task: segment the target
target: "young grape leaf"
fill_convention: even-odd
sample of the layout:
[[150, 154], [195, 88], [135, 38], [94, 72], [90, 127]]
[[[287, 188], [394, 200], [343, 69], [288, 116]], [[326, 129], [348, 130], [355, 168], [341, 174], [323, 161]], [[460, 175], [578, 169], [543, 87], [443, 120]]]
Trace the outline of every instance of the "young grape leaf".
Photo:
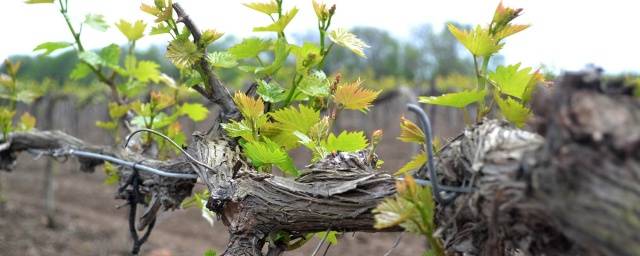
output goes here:
[[132, 71], [130, 75], [134, 77], [140, 81], [145, 83], [151, 81], [156, 83], [159, 81], [160, 77], [159, 65], [152, 61], [139, 61], [136, 68]]
[[315, 0], [313, 0], [312, 3], [314, 10], [318, 19], [318, 20], [323, 21], [329, 18], [329, 10], [326, 3], [318, 2]]
[[532, 69], [529, 67], [520, 69], [520, 63], [517, 64], [506, 66], [498, 66], [494, 72], [489, 73], [489, 79], [494, 82], [500, 92], [517, 98], [521, 100], [525, 98], [525, 92], [532, 92], [536, 84], [536, 73], [530, 73]]
[[465, 91], [445, 94], [438, 96], [419, 97], [419, 101], [423, 103], [435, 105], [447, 106], [457, 108], [463, 108], [470, 104], [483, 100], [486, 95], [486, 90], [469, 90]]
[[25, 3], [30, 4], [39, 4], [46, 3], [44, 4], [50, 3], [54, 3], [54, 0], [29, 0], [25, 1]]
[[223, 33], [212, 29], [208, 29], [203, 32], [199, 41], [199, 42], [202, 47], [206, 47], [220, 38], [225, 34]]
[[118, 105], [120, 104], [114, 102], [110, 102], [108, 105], [108, 109], [109, 115], [112, 120], [116, 120], [122, 117], [127, 113], [129, 109], [129, 105]]
[[83, 23], [87, 25], [92, 28], [102, 32], [105, 32], [109, 27], [108, 23], [104, 20], [104, 16], [103, 15], [95, 14], [87, 14]]
[[140, 10], [153, 16], [158, 16], [161, 14], [161, 10], [157, 7], [142, 3], [140, 7]]
[[223, 128], [226, 132], [228, 136], [232, 138], [239, 137], [240, 137], [248, 141], [254, 141], [253, 132], [249, 125], [247, 123], [247, 119], [239, 121], [232, 120], [230, 123], [225, 123], [221, 124]]
[[289, 53], [288, 45], [284, 39], [279, 39], [275, 44], [274, 52], [275, 56], [273, 63], [265, 67], [260, 67], [256, 68], [254, 72], [259, 75], [264, 76], [270, 76], [276, 72], [284, 65], [286, 60]]
[[350, 132], [344, 131], [337, 136], [330, 134], [327, 139], [326, 143], [324, 143], [324, 147], [330, 152], [354, 152], [362, 150], [368, 146], [367, 140], [363, 132], [360, 131], [356, 132]]
[[100, 64], [111, 68], [115, 70], [116, 69], [120, 69], [119, 64], [121, 50], [119, 46], [115, 44], [111, 44], [101, 49], [99, 53], [99, 55], [102, 60]]
[[425, 235], [432, 235], [433, 229], [433, 215], [435, 207], [430, 187], [418, 186], [410, 175], [405, 175], [404, 180], [396, 182], [397, 193], [395, 197], [386, 199], [372, 211], [374, 214], [375, 223], [374, 227], [379, 229], [392, 227], [398, 225], [408, 231]]
[[114, 130], [116, 129], [118, 125], [117, 121], [112, 121], [106, 122], [100, 121], [96, 121], [95, 125], [100, 128], [107, 130]]
[[187, 68], [192, 66], [202, 58], [203, 54], [194, 43], [187, 39], [176, 39], [172, 41], [169, 45], [167, 49], [166, 56], [170, 61], [180, 69]]
[[372, 103], [377, 97], [381, 91], [376, 91], [368, 89], [361, 87], [362, 81], [358, 80], [354, 82], [346, 85], [341, 85], [337, 87], [334, 97], [334, 101], [339, 104], [346, 109], [359, 110], [365, 112], [368, 110]]
[[175, 97], [172, 95], [164, 93], [160, 91], [152, 91], [151, 90], [149, 103], [153, 105], [153, 110], [155, 111], [159, 111], [171, 106], [175, 105]]
[[512, 98], [508, 97], [504, 100], [500, 95], [496, 94], [494, 97], [503, 116], [509, 121], [516, 125], [517, 127], [522, 128], [525, 124], [531, 114], [531, 110], [526, 107], [516, 100]]
[[36, 124], [36, 118], [29, 113], [27, 112], [26, 112], [21, 115], [18, 130], [25, 131], [31, 130], [31, 129], [35, 128]]
[[414, 156], [411, 161], [408, 162], [399, 169], [394, 175], [403, 175], [408, 172], [414, 170], [418, 169], [422, 166], [427, 162], [427, 157], [426, 153], [422, 152], [419, 154]]
[[228, 52], [225, 52], [215, 51], [208, 54], [207, 59], [210, 64], [215, 67], [224, 68], [229, 68], [234, 67], [239, 64], [238, 63], [236, 59], [233, 55]]
[[117, 167], [110, 163], [105, 161], [103, 166], [106, 177], [104, 181], [104, 184], [109, 185], [116, 185], [119, 181], [120, 177], [118, 172]]
[[285, 91], [276, 81], [272, 80], [267, 83], [263, 80], [260, 79], [256, 81], [258, 82], [257, 94], [261, 96], [264, 101], [273, 103], [277, 103], [285, 100], [287, 95], [286, 95]]
[[164, 23], [159, 23], [152, 27], [150, 33], [148, 34], [152, 35], [165, 34], [170, 32], [171, 31], [171, 27]]
[[308, 133], [309, 129], [314, 125], [320, 121], [320, 113], [312, 108], [304, 105], [299, 105], [297, 110], [292, 106], [275, 111], [270, 113], [271, 117], [276, 121], [276, 125], [280, 130], [297, 131], [301, 132], [304, 134]]
[[[172, 139], [175, 143], [181, 146], [186, 145], [186, 137], [182, 130], [181, 124], [178, 122], [172, 122], [167, 129], [167, 136]], [[178, 148], [174, 148], [174, 149], [177, 155], [181, 152]]]
[[370, 46], [365, 43], [365, 42], [358, 38], [353, 34], [344, 29], [337, 29], [330, 32], [329, 35], [330, 40], [337, 44], [342, 46], [350, 50], [357, 55], [361, 57], [366, 58], [366, 56], [364, 52], [364, 48], [369, 48]]
[[271, 45], [271, 41], [258, 38], [244, 38], [243, 41], [229, 48], [228, 52], [235, 56], [238, 59], [250, 58], [254, 58], [264, 51], [268, 50]]
[[298, 10], [295, 6], [294, 8], [290, 10], [290, 11], [283, 15], [276, 21], [270, 25], [261, 27], [257, 27], [253, 28], [254, 33], [255, 32], [275, 32], [282, 33], [286, 27], [290, 22], [296, 15], [298, 11]]
[[198, 103], [184, 103], [180, 108], [180, 112], [181, 114], [185, 114], [191, 119], [194, 121], [200, 121], [205, 120], [208, 114], [208, 109], [203, 106], [202, 104]]
[[244, 118], [247, 119], [254, 120], [260, 116], [264, 115], [264, 102], [260, 99], [254, 99], [239, 91], [234, 94], [233, 99], [241, 113]]
[[319, 64], [322, 59], [320, 49], [316, 44], [308, 42], [304, 42], [303, 46], [297, 46], [295, 45], [291, 47], [291, 51], [296, 59], [296, 71], [300, 74], [306, 74], [309, 69], [314, 67]]
[[304, 105], [299, 105], [297, 110], [294, 106], [292, 106], [269, 113], [275, 122], [274, 125], [275, 134], [271, 137], [274, 141], [288, 149], [295, 148], [298, 144], [298, 138], [292, 133], [296, 131], [306, 134], [308, 133], [311, 127], [320, 121], [320, 112]]
[[69, 76], [71, 80], [79, 80], [86, 77], [88, 75], [89, 75], [92, 71], [88, 65], [82, 62], [78, 62], [75, 66], [73, 70], [71, 71], [70, 76]]
[[298, 142], [310, 150], [311, 150], [312, 154], [312, 161], [314, 162], [319, 160], [325, 157], [329, 153], [324, 146], [321, 145], [315, 141], [305, 134], [302, 133], [294, 130], [293, 135], [298, 138]]
[[303, 93], [309, 96], [314, 97], [327, 97], [330, 93], [330, 82], [327, 78], [324, 72], [319, 70], [313, 70], [303, 77], [299, 84], [298, 89]]
[[408, 119], [401, 115], [401, 121], [400, 126], [401, 130], [398, 139], [404, 142], [412, 142], [422, 144], [425, 142], [425, 135], [421, 129], [414, 123]]
[[78, 58], [86, 63], [95, 67], [96, 66], [104, 65], [106, 63], [102, 58], [101, 56], [94, 52], [90, 51], [85, 51], [78, 54]]
[[72, 43], [66, 42], [46, 42], [41, 44], [40, 44], [33, 49], [33, 51], [44, 50], [43, 54], [41, 55], [46, 56], [57, 50], [64, 49], [73, 45]]
[[276, 1], [275, 0], [271, 0], [268, 2], [262, 2], [244, 3], [245, 6], [252, 9], [265, 14], [269, 15], [278, 13], [278, 5]]
[[[375, 223], [374, 227], [378, 229], [388, 228], [403, 224], [409, 224], [413, 222], [407, 220], [419, 218], [419, 213], [409, 201], [403, 198], [396, 197], [394, 198], [387, 198], [373, 210]], [[408, 225], [404, 228], [408, 231], [416, 233], [419, 232], [419, 228], [415, 225]]]
[[268, 139], [263, 142], [249, 142], [244, 145], [244, 153], [251, 161], [254, 166], [259, 167], [269, 164], [273, 164], [274, 165], [287, 174], [294, 176], [298, 176], [299, 174], [292, 160], [289, 156], [279, 145]]
[[125, 37], [130, 41], [135, 41], [143, 37], [144, 35], [144, 31], [146, 27], [146, 24], [141, 20], [139, 20], [134, 23], [133, 24], [127, 21], [121, 19], [118, 23], [115, 24]]
[[23, 90], [18, 92], [15, 98], [16, 101], [25, 103], [29, 104], [33, 102], [39, 95], [39, 93], [35, 91], [25, 90]]
[[491, 23], [494, 31], [501, 31], [504, 27], [508, 26], [511, 21], [521, 15], [522, 10], [521, 8], [515, 9], [516, 8], [505, 7], [501, 1], [495, 10], [494, 15]]
[[330, 244], [334, 245], [338, 243], [337, 236], [338, 233], [335, 231], [329, 231], [327, 232], [321, 232], [315, 233], [316, 238], [320, 239], [324, 239], [323, 238]]
[[508, 25], [498, 31], [497, 32], [495, 36], [497, 40], [501, 40], [507, 37], [522, 31], [531, 26], [528, 25]]
[[489, 31], [478, 26], [474, 29], [470, 31], [468, 30], [461, 30], [452, 24], [448, 24], [448, 29], [456, 38], [460, 42], [475, 56], [479, 56], [486, 57], [490, 56], [496, 53], [501, 49], [504, 44], [499, 42], [494, 38], [490, 35]]

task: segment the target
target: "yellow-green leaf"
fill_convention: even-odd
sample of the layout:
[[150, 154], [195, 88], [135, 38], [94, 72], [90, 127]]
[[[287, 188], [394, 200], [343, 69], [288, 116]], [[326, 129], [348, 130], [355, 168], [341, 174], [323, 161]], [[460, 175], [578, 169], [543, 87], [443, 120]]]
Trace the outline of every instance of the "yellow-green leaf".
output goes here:
[[422, 166], [427, 162], [427, 156], [423, 151], [419, 154], [414, 156], [411, 161], [408, 162], [399, 169], [394, 175], [403, 175], [408, 172], [414, 170], [418, 169]]
[[210, 64], [215, 67], [224, 68], [229, 68], [234, 67], [238, 64], [237, 60], [234, 55], [226, 51], [223, 52], [219, 51], [215, 51], [208, 54], [207, 59]]
[[110, 163], [105, 161], [103, 166], [106, 177], [104, 181], [104, 184], [109, 185], [116, 185], [119, 181], [120, 177], [118, 172], [117, 167]]
[[487, 29], [482, 28], [479, 26], [472, 30], [461, 30], [452, 24], [448, 24], [449, 31], [453, 34], [456, 39], [464, 45], [474, 56], [478, 56], [487, 57], [492, 55], [498, 52], [502, 48], [503, 44], [498, 42], [498, 40], [492, 37]]
[[344, 29], [337, 29], [330, 32], [329, 35], [330, 40], [337, 44], [342, 46], [350, 50], [357, 55], [361, 57], [366, 58], [366, 56], [364, 52], [364, 48], [369, 48], [370, 46], [365, 43], [365, 42], [358, 38], [353, 34]]
[[225, 131], [226, 131], [227, 135], [228, 136], [232, 138], [239, 137], [240, 137], [248, 141], [254, 141], [253, 132], [249, 124], [247, 124], [247, 119], [239, 121], [232, 120], [230, 123], [223, 123], [222, 126]]
[[160, 77], [159, 65], [152, 61], [140, 61], [137, 66], [130, 75], [142, 82], [147, 82], [151, 81], [156, 83], [159, 81]]
[[398, 139], [404, 142], [412, 142], [422, 144], [425, 142], [425, 135], [421, 129], [414, 123], [408, 119], [401, 115], [400, 131], [400, 135]]
[[44, 52], [42, 55], [46, 56], [57, 50], [62, 49], [64, 49], [73, 45], [72, 43], [66, 42], [47, 42], [40, 44], [33, 49], [33, 51], [44, 50]]
[[46, 4], [50, 3], [54, 3], [54, 0], [29, 0], [25, 1], [25, 3], [30, 4], [40, 4], [44, 3]]
[[245, 6], [252, 9], [265, 14], [269, 15], [273, 14], [278, 13], [278, 5], [276, 1], [275, 0], [271, 0], [268, 2], [262, 2], [244, 3]]
[[284, 65], [286, 60], [289, 53], [289, 48], [287, 43], [285, 39], [281, 38], [281, 39], [277, 40], [274, 47], [274, 61], [270, 64], [264, 67], [255, 68], [254, 73], [263, 76], [270, 76], [276, 72]]
[[494, 72], [489, 73], [489, 79], [493, 81], [497, 88], [500, 92], [517, 98], [522, 100], [526, 98], [525, 93], [532, 92], [535, 87], [537, 77], [535, 72], [531, 73], [532, 68], [529, 67], [520, 69], [520, 63], [507, 66], [498, 66]]
[[367, 111], [373, 102], [377, 97], [381, 91], [376, 91], [364, 88], [361, 86], [362, 82], [360, 79], [354, 82], [346, 85], [341, 85], [337, 87], [334, 97], [335, 102], [341, 105], [346, 109], [359, 110], [363, 112]]
[[27, 112], [26, 112], [22, 114], [20, 118], [20, 123], [19, 130], [27, 131], [32, 129], [35, 128], [36, 122], [36, 118], [29, 113]]
[[509, 121], [514, 124], [518, 127], [523, 127], [526, 123], [528, 119], [531, 114], [531, 110], [516, 100], [512, 98], [508, 97], [504, 99], [500, 96], [496, 94], [494, 98], [496, 101], [503, 116]]
[[[374, 227], [377, 229], [390, 228], [405, 223], [412, 223], [406, 220], [419, 218], [419, 214], [414, 205], [406, 199], [397, 197], [395, 198], [387, 198], [373, 210], [375, 223]], [[407, 231], [418, 233], [420, 229], [415, 225], [407, 225]]]
[[270, 114], [274, 121], [272, 129], [274, 133], [270, 136], [274, 141], [288, 149], [295, 148], [298, 144], [298, 138], [292, 134], [296, 131], [300, 132], [304, 134], [308, 134], [310, 128], [320, 121], [320, 112], [304, 105], [299, 105], [297, 110], [294, 106], [292, 106], [272, 112]]
[[130, 41], [135, 41], [143, 37], [144, 35], [144, 31], [146, 27], [146, 24], [141, 20], [139, 20], [134, 23], [133, 24], [125, 20], [120, 20], [119, 22], [115, 24], [125, 37]]
[[330, 152], [356, 152], [362, 150], [368, 146], [368, 142], [364, 133], [360, 131], [356, 132], [350, 132], [344, 131], [337, 136], [333, 134], [329, 135], [326, 142], [323, 146]]
[[112, 121], [106, 122], [100, 121], [96, 121], [96, 123], [95, 123], [97, 127], [107, 130], [114, 130], [116, 129], [118, 125], [116, 122]]
[[318, 20], [323, 21], [329, 18], [329, 10], [326, 3], [315, 1], [317, 0], [313, 0], [312, 3], [314, 10], [318, 19]]
[[264, 51], [268, 50], [271, 44], [271, 41], [258, 38], [244, 38], [243, 41], [229, 48], [228, 52], [234, 55], [237, 59], [250, 58], [254, 58]]
[[120, 118], [125, 115], [128, 111], [129, 110], [129, 106], [127, 105], [118, 105], [120, 104], [113, 102], [108, 103], [109, 115], [110, 116], [112, 120], [116, 120]]
[[260, 99], [254, 99], [239, 91], [235, 93], [235, 94], [233, 99], [245, 119], [254, 119], [264, 114], [264, 102]]
[[202, 34], [199, 42], [201, 46], [206, 47], [220, 38], [224, 35], [224, 33], [211, 29], [207, 29], [209, 30], [205, 30]]
[[486, 90], [469, 90], [460, 92], [444, 94], [440, 96], [436, 96], [420, 97], [419, 100], [420, 102], [428, 104], [446, 106], [458, 108], [463, 108], [470, 104], [483, 100], [486, 95]]
[[299, 174], [290, 157], [279, 145], [267, 139], [265, 142], [259, 142], [255, 141], [244, 144], [244, 153], [254, 166], [259, 167], [269, 164], [275, 165], [284, 172], [292, 176], [298, 176]]
[[106, 31], [109, 27], [108, 23], [104, 20], [104, 16], [103, 15], [95, 14], [87, 14], [83, 23], [87, 25], [92, 28], [102, 32]]
[[205, 120], [208, 114], [208, 109], [201, 104], [199, 103], [184, 103], [180, 108], [180, 112], [187, 115], [188, 117], [194, 121], [200, 121]]
[[298, 9], [294, 7], [294, 8], [290, 10], [290, 11], [283, 15], [275, 22], [267, 26], [260, 27], [256, 27], [252, 30], [255, 32], [275, 32], [282, 33], [287, 26], [290, 22], [296, 15], [298, 11]]
[[185, 38], [180, 38], [172, 41], [169, 45], [167, 49], [166, 56], [171, 62], [179, 68], [187, 68], [192, 66], [202, 58], [203, 54], [194, 43]]
[[499, 41], [507, 37], [522, 31], [531, 26], [529, 25], [507, 25], [507, 26], [496, 32], [496, 37]]

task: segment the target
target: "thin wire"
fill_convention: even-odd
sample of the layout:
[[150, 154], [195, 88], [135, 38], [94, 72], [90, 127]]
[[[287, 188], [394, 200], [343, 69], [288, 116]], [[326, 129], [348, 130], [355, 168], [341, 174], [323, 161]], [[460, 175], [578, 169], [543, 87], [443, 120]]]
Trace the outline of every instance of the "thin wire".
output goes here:
[[420, 128], [424, 131], [425, 137], [425, 143], [427, 152], [428, 160], [427, 164], [422, 166], [419, 171], [419, 173], [424, 173], [424, 169], [427, 169], [431, 182], [434, 192], [433, 194], [437, 202], [441, 204], [446, 204], [452, 201], [457, 197], [457, 193], [454, 192], [451, 194], [444, 196], [441, 194], [443, 186], [439, 183], [437, 179], [437, 175], [434, 164], [434, 158], [432, 136], [432, 130], [431, 125], [429, 119], [427, 115], [418, 105], [412, 104], [407, 104], [407, 106], [410, 111], [415, 113], [418, 117]]
[[[473, 188], [469, 187], [449, 186], [440, 184], [439, 186], [442, 191], [453, 192], [465, 193], [469, 193], [474, 191]], [[430, 180], [426, 180], [417, 178], [414, 178], [415, 182], [420, 185], [425, 186], [432, 186], [432, 182]], [[395, 180], [404, 181], [404, 178], [400, 177], [399, 177]]]
[[151, 129], [143, 128], [142, 128], [132, 132], [126, 139], [124, 146], [125, 149], [135, 134], [142, 132], [149, 132], [161, 137], [169, 142], [175, 147], [178, 149], [190, 160], [213, 171], [217, 171], [215, 169], [206, 164], [199, 161], [189, 154], [179, 145], [177, 143], [167, 136], [157, 131]]
[[326, 256], [328, 252], [329, 248], [330, 249], [332, 245], [331, 243], [328, 243], [323, 254], [322, 255], [322, 256]]
[[315, 249], [311, 256], [315, 256], [318, 252], [324, 243], [328, 236], [330, 230], [328, 229], [325, 233], [322, 239]]
[[397, 237], [392, 246], [383, 256], [387, 256], [391, 255], [391, 253], [399, 244], [404, 233], [405, 232], [401, 232]]
[[70, 149], [68, 154], [82, 157], [98, 159], [133, 168], [143, 171], [149, 172], [158, 175], [166, 177], [188, 179], [197, 179], [198, 175], [194, 174], [180, 173], [176, 173], [168, 172], [160, 170], [144, 165], [132, 162], [127, 161], [110, 156], [96, 153]]

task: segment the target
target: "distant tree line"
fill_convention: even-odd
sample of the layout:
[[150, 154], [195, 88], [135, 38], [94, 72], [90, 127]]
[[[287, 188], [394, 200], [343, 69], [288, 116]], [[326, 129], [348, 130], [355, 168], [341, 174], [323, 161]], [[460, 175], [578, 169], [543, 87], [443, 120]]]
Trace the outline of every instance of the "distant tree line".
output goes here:
[[[362, 77], [374, 84], [386, 81], [392, 85], [380, 85], [384, 87], [395, 86], [402, 84], [424, 88], [428, 87], [435, 88], [436, 79], [454, 74], [468, 76], [474, 73], [471, 58], [464, 53], [460, 46], [446, 28], [437, 30], [430, 25], [424, 25], [415, 29], [410, 38], [404, 40], [395, 38], [387, 31], [370, 27], [356, 27], [351, 31], [371, 46], [365, 50], [368, 59], [363, 59], [349, 53], [347, 49], [336, 47], [333, 54], [326, 60], [325, 71], [329, 73], [341, 72], [345, 76], [350, 79]], [[62, 84], [66, 82], [77, 61], [77, 57], [74, 51], [68, 51], [52, 56], [36, 56], [28, 55], [12, 56], [11, 60], [23, 63], [19, 74], [19, 78], [40, 82], [46, 79]], [[137, 50], [137, 59], [152, 60], [161, 65], [161, 71], [173, 77], [179, 76], [178, 72], [164, 57], [164, 47], [158, 46], [152, 46], [144, 50]], [[217, 71], [222, 79], [229, 81], [241, 76], [234, 71], [221, 69]], [[214, 48], [225, 49], [237, 41], [233, 36], [227, 36], [225, 40], [221, 40]], [[79, 82], [89, 84], [95, 78], [90, 76]], [[318, 36], [310, 33], [295, 36], [305, 38]]]

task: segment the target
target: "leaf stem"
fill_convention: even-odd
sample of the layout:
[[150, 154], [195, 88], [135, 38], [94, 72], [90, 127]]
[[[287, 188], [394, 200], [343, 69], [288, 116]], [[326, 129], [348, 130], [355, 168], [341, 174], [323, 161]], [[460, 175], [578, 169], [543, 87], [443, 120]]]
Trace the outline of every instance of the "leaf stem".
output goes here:
[[303, 77], [300, 75], [298, 75], [296, 74], [292, 82], [292, 87], [285, 101], [284, 106], [284, 107], [289, 106], [292, 100], [297, 87], [301, 81]]

